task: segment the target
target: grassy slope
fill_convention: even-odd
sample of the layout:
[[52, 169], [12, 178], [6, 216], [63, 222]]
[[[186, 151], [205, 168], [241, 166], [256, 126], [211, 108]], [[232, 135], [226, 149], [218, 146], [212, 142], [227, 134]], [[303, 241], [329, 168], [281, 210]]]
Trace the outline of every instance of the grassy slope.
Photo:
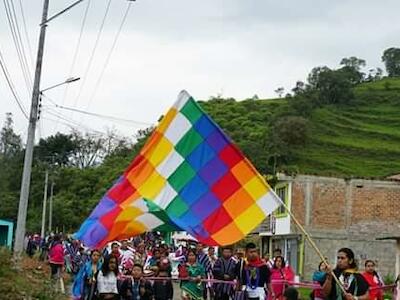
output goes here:
[[[374, 83], [370, 83], [362, 85], [356, 89], [357, 102], [354, 106], [326, 107], [316, 110], [313, 114], [311, 120], [311, 139], [305, 148], [297, 150], [295, 163], [301, 172], [311, 174], [356, 177], [382, 178], [392, 174], [400, 173], [400, 80], [391, 80], [387, 79]], [[390, 82], [390, 90], [385, 89], [384, 82]]]
[[[350, 106], [328, 106], [314, 110], [310, 120], [310, 139], [304, 148], [295, 150], [295, 157], [286, 168], [305, 174], [311, 174], [329, 176], [375, 178], [383, 178], [390, 175], [400, 173], [400, 79], [385, 79], [380, 81], [362, 84], [355, 89], [356, 97], [356, 103]], [[251, 109], [246, 109], [247, 101], [232, 103], [237, 112], [228, 118], [240, 118], [240, 123], [244, 124], [251, 121], [256, 126], [263, 126], [263, 121], [269, 117], [282, 106], [286, 105], [285, 100], [260, 100], [253, 104], [254, 108], [261, 111], [265, 117], [260, 120], [251, 120]], [[204, 103], [204, 108], [209, 111], [218, 123], [231, 134], [230, 124], [226, 119], [218, 103]], [[240, 146], [250, 133], [243, 132], [240, 136], [233, 132], [234, 138]]]
[[11, 300], [16, 299], [32, 299], [49, 300], [53, 299], [66, 300], [70, 298], [65, 295], [61, 295], [54, 292], [50, 283], [50, 273], [49, 266], [45, 263], [40, 264], [37, 259], [32, 259], [25, 257], [22, 258], [21, 265], [21, 269], [17, 271], [13, 266], [13, 264], [11, 257], [11, 253], [7, 250], [0, 247], [0, 299], [7, 299]]

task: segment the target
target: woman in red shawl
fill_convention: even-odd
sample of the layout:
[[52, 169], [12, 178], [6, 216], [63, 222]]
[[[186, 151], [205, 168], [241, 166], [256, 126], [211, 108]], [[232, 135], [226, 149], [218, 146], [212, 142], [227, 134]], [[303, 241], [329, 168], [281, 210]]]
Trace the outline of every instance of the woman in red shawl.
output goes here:
[[369, 286], [369, 294], [370, 300], [383, 300], [383, 292], [380, 288], [383, 284], [382, 280], [381, 279], [375, 270], [375, 263], [371, 260], [367, 260], [365, 263], [365, 272], [363, 273], [362, 274]]
[[[285, 263], [284, 259], [282, 256], [278, 256], [275, 258], [275, 262], [273, 267], [271, 270], [271, 281], [272, 289], [275, 295], [275, 299], [283, 299], [283, 295], [285, 288], [285, 281], [289, 281], [290, 282], [294, 280], [295, 275], [293, 271], [290, 266], [286, 266]], [[272, 300], [272, 297], [269, 297], [270, 300]]]

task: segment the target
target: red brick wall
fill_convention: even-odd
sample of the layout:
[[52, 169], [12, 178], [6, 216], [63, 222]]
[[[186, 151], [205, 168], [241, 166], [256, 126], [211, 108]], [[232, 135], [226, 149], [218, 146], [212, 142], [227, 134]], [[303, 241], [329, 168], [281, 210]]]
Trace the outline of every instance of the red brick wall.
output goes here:
[[[307, 184], [311, 185], [310, 194], [310, 217], [309, 224], [312, 229], [341, 230], [347, 230], [352, 226], [356, 231], [359, 226], [372, 223], [384, 226], [389, 225], [398, 226], [400, 223], [400, 183], [376, 181], [368, 181], [358, 180], [348, 181], [332, 178], [324, 178], [309, 176], [300, 176], [294, 178], [292, 182], [292, 191], [291, 208], [293, 213], [303, 226], [306, 224], [306, 216]], [[347, 225], [345, 219], [349, 220]]]
[[326, 183], [314, 183], [312, 189], [312, 214], [311, 223], [312, 227], [320, 229], [326, 228], [335, 229], [344, 229], [345, 227], [345, 189], [345, 185], [334, 183], [330, 184]]
[[306, 185], [305, 183], [297, 182], [293, 182], [292, 185], [292, 189], [291, 208], [292, 212], [294, 215], [303, 226], [305, 225], [305, 195]]
[[361, 188], [353, 188], [352, 197], [353, 202], [352, 205], [352, 211], [351, 224], [354, 224], [366, 222], [382, 222], [389, 223], [393, 222], [400, 223], [400, 188], [380, 187], [375, 187], [365, 186]]

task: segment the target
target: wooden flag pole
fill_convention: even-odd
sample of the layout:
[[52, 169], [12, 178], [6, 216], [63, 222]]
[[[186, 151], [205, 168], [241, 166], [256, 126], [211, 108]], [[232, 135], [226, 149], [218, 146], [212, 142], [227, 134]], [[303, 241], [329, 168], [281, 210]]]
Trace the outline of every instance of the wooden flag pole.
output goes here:
[[[297, 219], [285, 203], [276, 195], [274, 190], [271, 189], [271, 190], [279, 200], [281, 203], [285, 208], [288, 213], [300, 230], [304, 235], [323, 262], [324, 263], [328, 266], [330, 266], [330, 265], [327, 261], [324, 256], [315, 243], [311, 237]], [[331, 269], [331, 274], [343, 293], [345, 294], [347, 293], [342, 284], [334, 273]]]

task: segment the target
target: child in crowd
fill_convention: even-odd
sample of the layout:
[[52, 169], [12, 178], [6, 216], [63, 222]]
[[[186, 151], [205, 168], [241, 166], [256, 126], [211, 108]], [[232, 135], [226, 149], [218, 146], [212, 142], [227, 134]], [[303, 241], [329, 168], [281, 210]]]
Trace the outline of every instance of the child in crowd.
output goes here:
[[122, 300], [129, 300], [133, 299], [138, 300], [149, 300], [153, 299], [153, 290], [151, 284], [143, 279], [143, 266], [137, 263], [133, 265], [132, 271], [128, 270], [126, 276], [125, 280], [121, 284], [120, 291], [120, 295]]
[[160, 260], [157, 265], [158, 269], [157, 277], [160, 278], [165, 278], [165, 280], [155, 280], [153, 285], [154, 297], [155, 300], [172, 300], [173, 298], [173, 286], [171, 280], [171, 267], [168, 260], [164, 258], [164, 259]]

